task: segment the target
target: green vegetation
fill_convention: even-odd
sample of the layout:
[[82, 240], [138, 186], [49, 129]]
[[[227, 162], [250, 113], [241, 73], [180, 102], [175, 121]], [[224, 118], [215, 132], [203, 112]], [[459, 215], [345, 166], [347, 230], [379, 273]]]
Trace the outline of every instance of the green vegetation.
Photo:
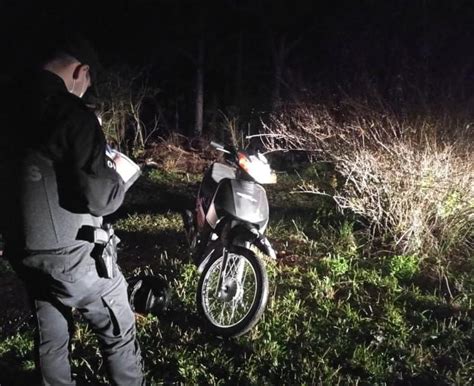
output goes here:
[[[351, 384], [452, 384], [465, 385], [474, 383], [474, 289], [472, 261], [440, 267], [435, 260], [412, 254], [370, 253], [366, 247], [367, 239], [357, 219], [342, 215], [328, 197], [291, 194], [301, 180], [295, 175], [280, 175], [280, 184], [268, 188], [272, 213], [268, 235], [280, 255], [277, 262], [267, 262], [271, 287], [269, 304], [260, 323], [249, 333], [241, 338], [229, 340], [218, 339], [202, 329], [195, 308], [195, 293], [198, 277], [195, 267], [189, 262], [178, 208], [192, 207], [192, 194], [197, 188], [198, 176], [155, 170], [147, 173], [132, 190], [122, 212], [114, 221], [117, 232], [122, 239], [121, 264], [127, 276], [150, 270], [169, 280], [173, 291], [171, 309], [160, 316], [137, 317], [138, 331], [150, 384]], [[26, 326], [0, 343], [0, 372], [6, 384], [25, 384], [32, 369], [32, 330]], [[93, 333], [79, 320], [73, 339], [73, 363], [79, 382], [106, 383]], [[447, 214], [456, 204], [457, 196], [453, 193], [443, 209]], [[322, 174], [310, 170], [303, 172], [315, 179]]]

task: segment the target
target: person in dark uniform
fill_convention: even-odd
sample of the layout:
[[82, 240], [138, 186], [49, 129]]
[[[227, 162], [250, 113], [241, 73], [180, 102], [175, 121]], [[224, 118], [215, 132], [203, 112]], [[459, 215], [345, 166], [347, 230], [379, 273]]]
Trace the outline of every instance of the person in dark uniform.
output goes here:
[[[58, 42], [43, 60], [39, 71], [23, 78], [9, 93], [7, 102], [2, 104], [3, 112], [0, 139], [0, 162], [2, 185], [1, 212], [5, 242], [5, 254], [26, 286], [37, 322], [37, 336], [35, 344], [39, 374], [43, 385], [75, 385], [71, 374], [69, 345], [72, 328], [72, 309], [78, 310], [89, 324], [97, 337], [111, 383], [130, 386], [144, 384], [141, 353], [136, 337], [135, 318], [128, 301], [126, 281], [113, 258], [114, 252], [106, 256], [115, 239], [109, 230], [103, 231], [102, 216], [110, 214], [119, 208], [130, 183], [126, 184], [120, 174], [120, 158], [112, 159], [106, 155], [106, 141], [96, 116], [85, 104], [81, 98], [94, 81], [98, 62], [94, 51], [85, 40], [77, 37]], [[104, 258], [108, 259], [109, 265], [104, 265]]]

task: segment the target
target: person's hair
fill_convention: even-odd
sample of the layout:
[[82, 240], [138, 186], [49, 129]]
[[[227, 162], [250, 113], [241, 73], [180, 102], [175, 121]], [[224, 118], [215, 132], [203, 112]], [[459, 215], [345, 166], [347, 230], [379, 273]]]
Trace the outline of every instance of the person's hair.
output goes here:
[[79, 61], [78, 59], [71, 55], [63, 51], [56, 51], [44, 58], [43, 59], [42, 63], [39, 64], [43, 67], [48, 64], [55, 62], [60, 64], [66, 66]]
[[79, 35], [74, 35], [70, 36], [62, 37], [57, 40], [53, 40], [48, 41], [47, 46], [44, 50], [42, 55], [42, 59], [39, 64], [42, 67], [53, 62], [56, 62], [67, 65], [76, 62], [89, 65], [91, 76], [94, 78], [101, 69], [101, 66], [97, 54], [89, 41], [88, 41]]

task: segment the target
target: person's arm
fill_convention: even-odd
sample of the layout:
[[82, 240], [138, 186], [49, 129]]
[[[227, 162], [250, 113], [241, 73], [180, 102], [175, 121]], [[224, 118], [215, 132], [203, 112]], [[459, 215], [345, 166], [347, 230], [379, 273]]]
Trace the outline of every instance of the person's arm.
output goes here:
[[123, 202], [125, 191], [124, 182], [116, 171], [114, 161], [105, 155], [106, 142], [101, 128], [94, 114], [88, 111], [83, 111], [72, 119], [68, 132], [68, 163], [72, 168], [70, 182], [75, 185], [74, 189], [78, 194], [84, 210], [96, 216], [103, 216], [115, 212]]

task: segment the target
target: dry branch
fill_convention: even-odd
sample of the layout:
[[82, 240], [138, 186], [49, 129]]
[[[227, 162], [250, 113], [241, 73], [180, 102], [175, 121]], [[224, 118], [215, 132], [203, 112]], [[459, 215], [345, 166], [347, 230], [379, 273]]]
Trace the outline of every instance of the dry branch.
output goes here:
[[469, 123], [431, 117], [411, 119], [401, 119], [387, 110], [373, 110], [366, 104], [349, 100], [337, 108], [318, 105], [287, 106], [263, 124], [265, 132], [259, 137], [269, 151], [305, 150], [331, 161], [343, 182], [332, 192], [323, 191], [310, 181], [303, 181], [300, 190], [316, 194], [330, 194], [341, 209], [348, 209], [364, 217], [370, 222], [372, 232], [380, 235], [391, 235], [393, 249], [405, 253], [420, 253], [441, 255], [458, 254], [468, 255], [473, 253], [472, 244], [474, 228], [472, 218], [474, 211], [474, 166], [473, 132]]

